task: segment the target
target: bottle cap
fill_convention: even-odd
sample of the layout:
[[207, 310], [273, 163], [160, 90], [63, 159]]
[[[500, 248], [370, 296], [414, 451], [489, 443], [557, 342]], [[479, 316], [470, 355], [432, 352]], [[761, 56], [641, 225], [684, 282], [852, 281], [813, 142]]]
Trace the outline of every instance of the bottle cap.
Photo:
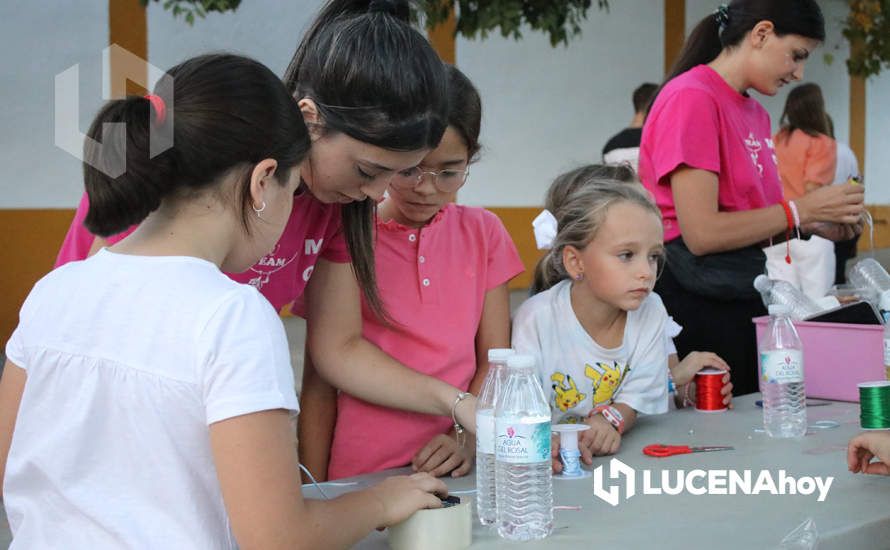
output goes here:
[[759, 292], [763, 293], [769, 290], [772, 285], [772, 282], [766, 275], [762, 274], [756, 277], [753, 282], [753, 287]]
[[786, 316], [790, 314], [791, 308], [786, 304], [769, 304], [768, 309], [769, 315], [774, 316], [782, 315]]
[[571, 451], [575, 451], [579, 450], [578, 442], [579, 438], [579, 432], [584, 431], [590, 428], [590, 426], [586, 424], [582, 423], [580, 424], [556, 424], [551, 427], [552, 431], [560, 434], [560, 449]]
[[515, 350], [508, 348], [493, 348], [488, 350], [488, 362], [498, 362], [503, 363], [511, 356], [516, 354]]
[[535, 368], [535, 359], [533, 356], [529, 355], [514, 354], [508, 358], [506, 363], [507, 367], [512, 368]]

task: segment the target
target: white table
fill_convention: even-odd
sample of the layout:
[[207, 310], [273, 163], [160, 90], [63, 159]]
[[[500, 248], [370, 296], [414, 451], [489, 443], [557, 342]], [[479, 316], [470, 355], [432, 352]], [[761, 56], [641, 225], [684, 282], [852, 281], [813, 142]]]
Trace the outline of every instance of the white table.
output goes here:
[[[639, 548], [778, 548], [782, 539], [808, 517], [813, 519], [819, 534], [819, 550], [890, 548], [890, 477], [853, 475], [846, 469], [845, 450], [847, 441], [859, 431], [857, 403], [837, 403], [808, 409], [809, 421], [832, 420], [841, 423], [837, 428], [815, 431], [800, 440], [774, 440], [762, 433], [762, 410], [754, 405], [758, 394], [735, 399], [735, 410], [724, 413], [701, 413], [688, 409], [654, 417], [643, 417], [624, 439], [616, 458], [636, 469], [637, 494], [627, 500], [621, 488], [621, 501], [615, 508], [594, 496], [592, 479], [554, 480], [554, 505], [582, 505], [582, 511], [555, 511], [555, 530], [549, 538], [521, 547], [561, 549], [598, 548], [632, 549]], [[694, 495], [684, 492], [676, 496], [640, 494], [644, 468], [651, 470], [656, 486], [660, 486], [661, 470], [751, 470], [755, 481], [761, 470], [770, 470], [773, 479], [779, 479], [779, 469], [796, 478], [804, 476], [835, 477], [824, 502], [817, 502], [817, 495]], [[733, 445], [736, 450], [682, 455], [660, 459], [644, 456], [641, 451], [646, 444], [655, 443], [705, 445]], [[520, 547], [499, 538], [495, 532], [476, 524], [472, 549]], [[331, 496], [365, 486], [383, 477], [406, 471], [396, 470], [340, 481], [352, 481], [354, 485], [323, 484], [326, 493]], [[452, 491], [474, 489], [475, 477], [473, 473], [461, 479], [444, 479]], [[357, 546], [363, 549], [386, 548], [385, 534], [375, 532]], [[624, 480], [609, 480], [609, 457], [596, 459], [593, 466], [604, 465], [605, 486], [622, 485]], [[303, 490], [308, 497], [318, 498], [317, 489], [310, 487]]]

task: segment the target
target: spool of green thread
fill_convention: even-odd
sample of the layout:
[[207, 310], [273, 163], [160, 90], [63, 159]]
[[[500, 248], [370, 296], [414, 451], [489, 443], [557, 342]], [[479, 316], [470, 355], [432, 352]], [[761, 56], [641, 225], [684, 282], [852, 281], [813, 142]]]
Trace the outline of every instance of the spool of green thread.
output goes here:
[[866, 382], [858, 384], [860, 399], [860, 420], [861, 428], [865, 430], [890, 430], [890, 381], [876, 381], [874, 382]]

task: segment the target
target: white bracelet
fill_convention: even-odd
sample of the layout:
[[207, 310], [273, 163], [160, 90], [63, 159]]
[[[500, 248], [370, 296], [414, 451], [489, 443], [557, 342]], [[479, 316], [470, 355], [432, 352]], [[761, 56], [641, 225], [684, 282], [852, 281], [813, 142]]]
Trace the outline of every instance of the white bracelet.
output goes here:
[[799, 228], [801, 224], [798, 210], [796, 204], [793, 200], [789, 200], [788, 203], [793, 216], [795, 227]]

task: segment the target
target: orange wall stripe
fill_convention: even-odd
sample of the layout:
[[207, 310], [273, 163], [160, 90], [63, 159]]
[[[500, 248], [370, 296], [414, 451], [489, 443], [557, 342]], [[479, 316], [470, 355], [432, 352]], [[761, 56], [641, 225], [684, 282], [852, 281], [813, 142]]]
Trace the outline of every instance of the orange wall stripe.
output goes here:
[[457, 22], [453, 2], [449, 18], [432, 29], [428, 30], [428, 37], [430, 42], [443, 61], [452, 65], [456, 63], [456, 54], [455, 35]]
[[686, 4], [685, 0], [664, 0], [664, 73], [668, 74], [673, 64], [676, 60], [681, 50], [685, 40], [685, 32]]
[[[864, 78], [851, 76], [849, 92], [850, 99], [849, 112], [850, 121], [849, 130], [849, 145], [856, 155], [859, 161], [860, 172], [864, 173], [866, 158], [866, 81]], [[851, 42], [851, 49], [855, 50], [861, 47], [861, 42]]]
[[[147, 20], [146, 9], [139, 0], [109, 0], [109, 44], [117, 44], [143, 60], [148, 60]], [[110, 63], [111, 81], [110, 79], [112, 99], [122, 98], [128, 95], [143, 95], [147, 93], [143, 87], [130, 80], [125, 81], [114, 77], [124, 70], [123, 65], [126, 61], [115, 56], [111, 56]], [[128, 74], [140, 74], [143, 82], [147, 80], [147, 66], [144, 62], [137, 67], [128, 67]]]
[[525, 272], [514, 278], [508, 285], [510, 289], [523, 289], [531, 286], [535, 266], [545, 252], [537, 250], [532, 227], [532, 221], [542, 210], [542, 206], [535, 207], [487, 207], [487, 209], [495, 214], [500, 218], [517, 248], [521, 259], [525, 267]]
[[18, 314], [20, 307], [36, 281], [51, 270], [60, 247], [74, 214], [74, 210], [32, 209], [0, 210], [0, 261], [4, 267], [4, 280], [0, 294], [0, 336], [5, 344], [18, 322]]

